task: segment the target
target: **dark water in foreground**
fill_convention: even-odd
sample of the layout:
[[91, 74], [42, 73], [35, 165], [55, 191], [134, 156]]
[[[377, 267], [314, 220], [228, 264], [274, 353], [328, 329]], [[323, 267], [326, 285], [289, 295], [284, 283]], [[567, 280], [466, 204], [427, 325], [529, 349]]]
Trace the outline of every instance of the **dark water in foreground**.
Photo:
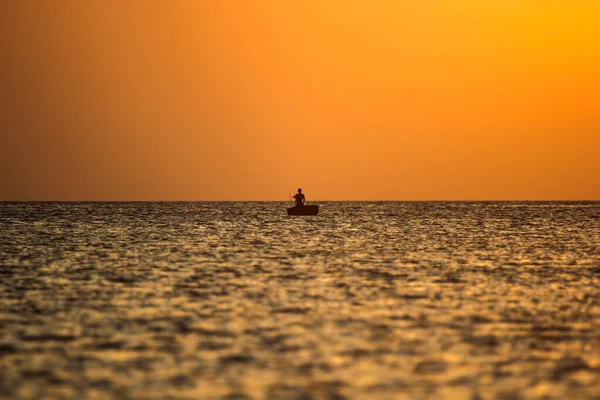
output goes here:
[[135, 399], [520, 399], [600, 398], [600, 203], [445, 203], [439, 202], [323, 203], [318, 217], [287, 217], [284, 203], [249, 203], [0, 203], [0, 398]]

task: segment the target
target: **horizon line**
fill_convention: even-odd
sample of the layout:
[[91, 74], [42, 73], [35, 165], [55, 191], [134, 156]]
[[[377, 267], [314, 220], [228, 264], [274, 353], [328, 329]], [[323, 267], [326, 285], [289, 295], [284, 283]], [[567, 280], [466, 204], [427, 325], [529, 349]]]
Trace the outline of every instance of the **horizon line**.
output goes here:
[[[116, 203], [120, 202], [125, 203], [155, 203], [159, 202], [170, 203], [181, 203], [185, 202], [189, 203], [200, 202], [214, 203], [225, 202], [253, 202], [257, 203], [264, 202], [290, 203], [290, 200], [227, 200], [223, 199], [221, 200], [0, 200], [0, 203]], [[452, 200], [448, 199], [408, 200], [374, 199], [368, 199], [366, 200], [313, 200], [307, 201], [307, 203], [324, 202], [600, 202], [600, 199], [508, 199], [458, 199]]]

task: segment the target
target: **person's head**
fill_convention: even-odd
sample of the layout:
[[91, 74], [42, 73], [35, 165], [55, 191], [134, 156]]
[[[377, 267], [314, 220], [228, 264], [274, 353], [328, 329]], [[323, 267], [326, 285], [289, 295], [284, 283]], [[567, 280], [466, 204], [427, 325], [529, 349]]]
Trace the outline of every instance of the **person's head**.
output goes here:
[[298, 190], [298, 193], [301, 193], [302, 191], [302, 190], [300, 187]]

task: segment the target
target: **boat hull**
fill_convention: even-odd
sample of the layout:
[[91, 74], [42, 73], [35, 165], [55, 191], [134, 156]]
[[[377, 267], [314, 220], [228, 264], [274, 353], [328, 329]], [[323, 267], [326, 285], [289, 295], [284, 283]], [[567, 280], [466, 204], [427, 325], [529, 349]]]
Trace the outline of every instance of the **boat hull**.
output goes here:
[[317, 215], [319, 210], [319, 206], [317, 205], [303, 205], [305, 206], [297, 207], [291, 207], [287, 209], [288, 216], [289, 215], [300, 216], [304, 216]]

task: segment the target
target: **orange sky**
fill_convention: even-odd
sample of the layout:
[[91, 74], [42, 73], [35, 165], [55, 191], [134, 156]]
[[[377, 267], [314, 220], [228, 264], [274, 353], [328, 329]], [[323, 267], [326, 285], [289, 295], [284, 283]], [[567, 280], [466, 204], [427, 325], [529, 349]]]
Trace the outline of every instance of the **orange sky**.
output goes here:
[[0, 2], [0, 200], [287, 200], [288, 192], [302, 186], [309, 200], [381, 200], [600, 199], [600, 0], [373, 0], [229, 0], [86, 0], [7, 0]]

